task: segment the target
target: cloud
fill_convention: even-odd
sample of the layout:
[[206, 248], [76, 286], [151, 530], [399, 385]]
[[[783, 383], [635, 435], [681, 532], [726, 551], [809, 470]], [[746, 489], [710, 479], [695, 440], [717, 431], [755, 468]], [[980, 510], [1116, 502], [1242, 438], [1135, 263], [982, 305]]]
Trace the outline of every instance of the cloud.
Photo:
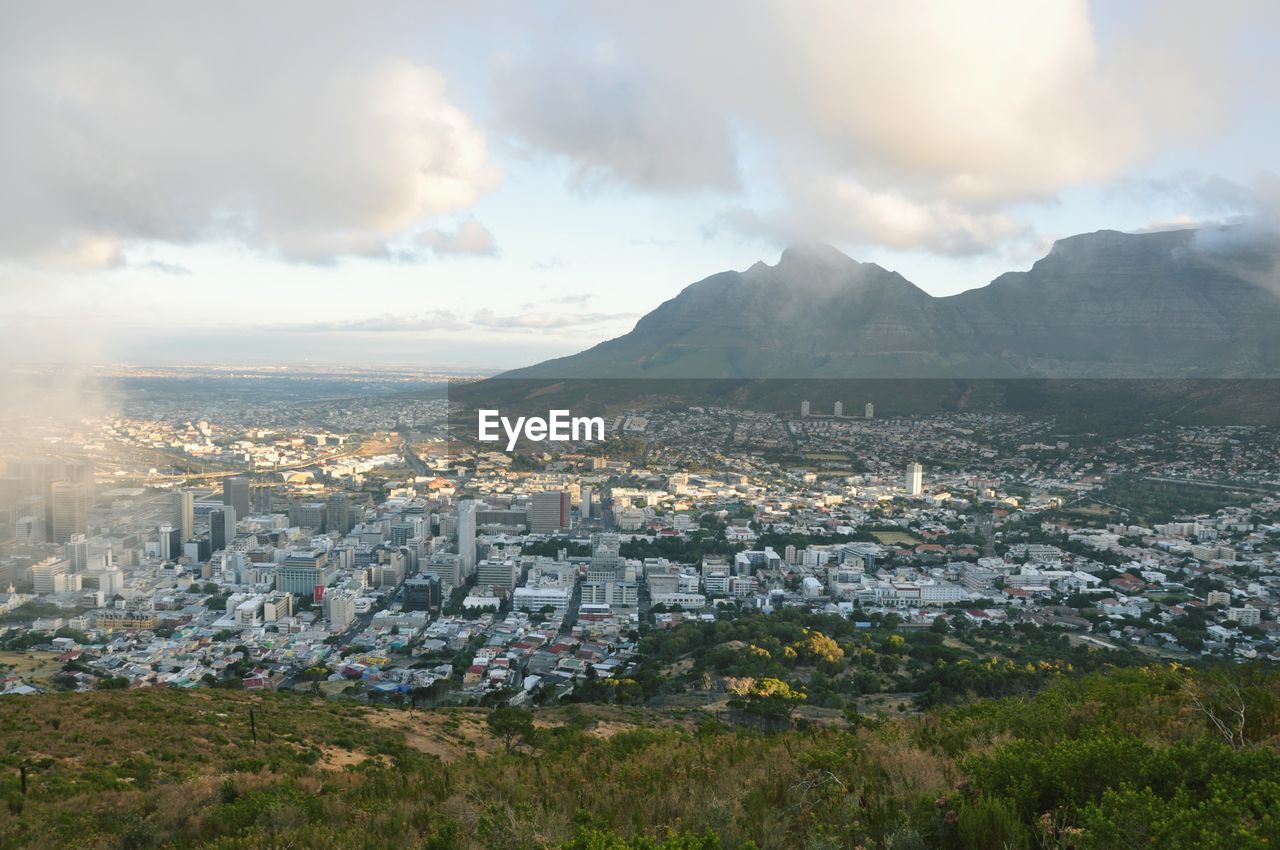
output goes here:
[[[403, 333], [491, 331], [525, 333], [535, 331], [562, 331], [592, 327], [637, 318], [635, 313], [580, 313], [527, 309], [532, 305], [527, 305], [521, 313], [501, 315], [489, 309], [480, 309], [469, 320], [450, 311], [400, 316], [388, 314], [378, 316], [264, 327], [260, 329], [266, 331], [275, 328], [294, 333]], [[558, 299], [547, 303], [564, 303]]]
[[565, 262], [559, 255], [554, 255], [543, 260], [536, 261], [530, 265], [530, 269], [534, 271], [547, 271], [562, 268], [566, 266]]
[[902, 249], [920, 248], [940, 254], [964, 256], [984, 253], [1015, 237], [1030, 238], [1031, 228], [1003, 211], [974, 211], [947, 200], [919, 201], [897, 192], [871, 190], [854, 182], [841, 180], [832, 182], [814, 181], [790, 187], [795, 207], [762, 214], [742, 207], [723, 212], [712, 226], [721, 225], [747, 236], [777, 239], [787, 243], [814, 241], [850, 241]]
[[296, 333], [402, 333], [467, 330], [468, 325], [454, 314], [448, 311], [439, 311], [434, 313], [405, 316], [386, 314], [378, 316], [354, 319], [338, 319], [329, 321], [302, 323], [280, 326], [271, 326], [261, 329], [269, 331], [275, 329]]
[[1034, 3], [994, 0], [981, 5], [769, 0], [592, 5], [573, 20], [548, 21], [498, 76], [500, 125], [532, 149], [561, 157], [570, 164], [573, 185], [591, 187], [607, 180], [652, 193], [717, 191], [732, 199], [743, 185], [744, 162], [753, 174], [774, 173], [777, 185], [761, 193], [755, 185], [727, 206], [726, 222], [781, 242], [821, 224], [832, 238], [873, 241], [947, 254], [972, 254], [1027, 233], [1017, 206], [1048, 201], [1067, 188], [1109, 180], [1161, 152], [1221, 127], [1234, 57], [1231, 38], [1268, 10], [1262, 4], [1228, 3], [1221, 8], [1188, 3], [1153, 6], [1113, 24], [1101, 39], [1087, 0]]
[[420, 241], [429, 246], [436, 255], [456, 255], [497, 256], [498, 246], [492, 233], [484, 226], [474, 219], [468, 219], [452, 230], [436, 229], [429, 230], [420, 235]]
[[180, 276], [184, 276], [192, 274], [192, 270], [184, 265], [157, 260], [153, 260], [133, 267], [154, 271], [169, 275]]
[[547, 298], [534, 302], [527, 302], [522, 305], [521, 310], [526, 312], [544, 308], [548, 305], [561, 305], [584, 306], [596, 297], [590, 293], [570, 293], [560, 296]]
[[593, 326], [637, 318], [637, 313], [578, 313], [551, 311], [534, 311], [502, 316], [485, 309], [477, 312], [471, 322], [478, 327], [505, 330], [560, 331]]
[[112, 264], [116, 254], [84, 251], [84, 245], [231, 241], [283, 259], [324, 264], [342, 256], [396, 257], [398, 242], [435, 217], [468, 209], [501, 181], [481, 128], [449, 99], [446, 77], [434, 67], [390, 52], [369, 50], [366, 40], [346, 31], [343, 16], [230, 4], [214, 9], [152, 5], [144, 11], [85, 4], [62, 6], [33, 5], [9, 10], [0, 40], [0, 113], [9, 116], [0, 144], [4, 191], [0, 195], [0, 258], [61, 268], [97, 256], [99, 268]]
[[498, 75], [494, 89], [500, 125], [530, 149], [564, 156], [572, 165], [573, 186], [585, 192], [612, 180], [635, 186], [671, 191], [686, 191], [707, 188], [732, 189], [741, 182], [727, 113], [708, 101], [695, 73], [682, 79], [693, 68], [665, 64], [665, 51], [652, 51], [653, 43], [626, 41], [630, 51], [622, 53], [622, 39], [583, 40], [581, 26], [590, 27], [591, 10], [585, 10], [587, 20], [531, 23], [542, 32], [530, 42], [536, 50], [509, 63]]

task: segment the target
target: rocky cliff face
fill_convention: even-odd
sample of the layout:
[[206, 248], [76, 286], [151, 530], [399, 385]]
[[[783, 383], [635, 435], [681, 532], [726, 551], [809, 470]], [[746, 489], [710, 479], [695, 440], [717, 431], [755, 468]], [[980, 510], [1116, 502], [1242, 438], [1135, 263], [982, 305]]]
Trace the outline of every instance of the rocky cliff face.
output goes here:
[[1132, 234], [1104, 231], [1063, 239], [1027, 272], [1005, 273], [986, 287], [945, 298], [933, 298], [897, 273], [853, 260], [827, 245], [790, 247], [775, 266], [759, 263], [744, 272], [722, 272], [692, 285], [641, 319], [630, 333], [580, 353], [509, 373], [503, 377], [548, 379], [599, 378], [1003, 378], [1036, 377], [1079, 378], [1280, 377], [1280, 253], [1276, 241], [1233, 229]]

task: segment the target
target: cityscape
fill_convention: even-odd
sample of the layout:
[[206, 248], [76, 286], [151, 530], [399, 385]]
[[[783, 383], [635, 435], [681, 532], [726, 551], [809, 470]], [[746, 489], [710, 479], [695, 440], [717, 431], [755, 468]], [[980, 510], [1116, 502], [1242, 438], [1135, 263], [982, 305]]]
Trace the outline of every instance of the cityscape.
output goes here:
[[[1174, 660], [1208, 657], [1277, 661], [1280, 568], [1280, 437], [1268, 427], [1151, 426], [1120, 439], [1061, 432], [1054, 422], [1007, 414], [877, 415], [875, 401], [803, 402], [793, 413], [701, 408], [619, 411], [604, 442], [540, 442], [537, 456], [502, 452], [449, 434], [447, 398], [409, 401], [371, 397], [346, 409], [375, 428], [351, 432], [310, 426], [333, 421], [323, 404], [309, 404], [291, 423], [255, 428], [236, 415], [215, 422], [144, 418], [148, 409], [47, 430], [32, 453], [7, 456], [2, 489], [4, 647], [43, 663], [6, 674], [4, 694], [151, 686], [306, 690], [339, 699], [400, 701], [423, 688], [438, 705], [554, 704], [599, 681], [625, 681], [645, 670], [646, 698], [663, 698], [653, 672], [663, 665], [643, 636], [693, 623], [786, 612], [839, 616], [871, 631], [890, 618], [902, 629], [1052, 629], [1077, 647]], [[849, 680], [838, 685], [829, 708], [867, 710], [887, 696], [921, 698], [909, 680], [885, 676], [869, 694]], [[720, 683], [699, 690], [703, 705], [722, 708], [733, 695]]]
[[1280, 75], [1280, 4], [977, 0], [728, 0], [523, 4], [297, 1], [176, 4], [142, 0], [0, 2], [0, 849], [61, 850], [1265, 850], [1280, 848], [1280, 136], [1272, 80]]

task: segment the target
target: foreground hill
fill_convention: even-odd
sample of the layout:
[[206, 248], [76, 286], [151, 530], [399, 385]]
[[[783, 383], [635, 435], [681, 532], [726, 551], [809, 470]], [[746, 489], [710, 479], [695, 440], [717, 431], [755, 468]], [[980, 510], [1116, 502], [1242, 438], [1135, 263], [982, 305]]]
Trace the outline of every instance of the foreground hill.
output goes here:
[[[770, 735], [729, 728], [696, 712], [679, 715], [581, 706], [539, 712], [537, 734], [509, 752], [486, 729], [480, 709], [417, 712], [363, 707], [300, 696], [164, 690], [49, 695], [0, 701], [4, 740], [0, 847], [591, 848], [906, 848], [1262, 848], [1280, 846], [1280, 686], [1274, 674], [1245, 668], [1210, 674], [1159, 665], [1060, 680], [1035, 696], [993, 701], [913, 717], [861, 718]], [[28, 794], [20, 792], [18, 766], [27, 765]], [[250, 708], [259, 740], [251, 738]]]

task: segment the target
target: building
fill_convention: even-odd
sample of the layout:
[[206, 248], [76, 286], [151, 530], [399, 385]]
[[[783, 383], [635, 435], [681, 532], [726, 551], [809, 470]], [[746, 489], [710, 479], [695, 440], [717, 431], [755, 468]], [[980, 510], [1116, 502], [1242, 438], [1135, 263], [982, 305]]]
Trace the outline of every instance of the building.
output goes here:
[[87, 570], [89, 558], [89, 544], [87, 538], [84, 534], [75, 534], [64, 546], [64, 556], [69, 563], [69, 572], [78, 573]]
[[800, 405], [800, 415], [803, 417], [808, 417], [810, 414], [810, 402], [807, 400], [803, 400]]
[[562, 612], [568, 608], [572, 594], [572, 588], [545, 586], [517, 587], [513, 594], [513, 608], [518, 611], [538, 612], [548, 607]]
[[228, 505], [219, 510], [215, 510], [209, 513], [210, 529], [210, 544], [212, 552], [225, 551], [228, 544], [236, 538], [237, 516], [234, 507]]
[[271, 513], [273, 509], [273, 498], [272, 487], [268, 484], [255, 484], [251, 486], [251, 492], [252, 506], [255, 513]]
[[835, 401], [833, 410], [834, 416], [839, 417], [843, 416], [843, 401]]
[[470, 576], [476, 567], [476, 503], [473, 499], [459, 502], [457, 510], [458, 516], [458, 551], [462, 562], [463, 578]]
[[324, 594], [322, 607], [326, 617], [334, 629], [346, 629], [354, 621], [356, 614], [356, 602], [357, 596], [353, 591], [345, 589], [336, 589]]
[[162, 524], [158, 530], [158, 536], [160, 547], [160, 557], [166, 561], [175, 561], [182, 555], [182, 542], [179, 529], [170, 524]]
[[531, 533], [540, 534], [552, 533], [570, 527], [570, 495], [567, 491], [549, 490], [533, 494], [529, 514], [529, 529]]
[[301, 528], [308, 528], [323, 533], [326, 529], [328, 507], [326, 502], [316, 501], [295, 501], [290, 502], [288, 510], [288, 518], [290, 526]]
[[59, 591], [59, 578], [67, 575], [70, 568], [69, 562], [64, 558], [50, 557], [32, 566], [33, 591], [37, 594], [51, 594]]
[[488, 586], [497, 589], [512, 590], [517, 584], [521, 573], [519, 562], [513, 559], [501, 560], [483, 560], [478, 563], [476, 574], [476, 586], [481, 587]]
[[263, 604], [263, 622], [275, 622], [292, 616], [294, 609], [294, 597], [291, 593], [272, 592], [265, 597]]
[[336, 532], [344, 536], [349, 533], [352, 527], [351, 507], [348, 495], [344, 492], [338, 492], [330, 495], [326, 501], [326, 514], [325, 531], [330, 532]]
[[1243, 626], [1249, 626], [1258, 625], [1261, 620], [1261, 614], [1260, 610], [1248, 605], [1240, 607], [1232, 607], [1227, 610], [1227, 615], [1229, 619], [1234, 620]]
[[248, 479], [242, 476], [234, 476], [223, 479], [223, 494], [222, 501], [224, 505], [228, 505], [234, 508], [236, 517], [244, 517], [250, 515], [250, 484]]
[[327, 552], [319, 547], [306, 550], [292, 550], [287, 555], [284, 563], [276, 571], [276, 590], [291, 593], [298, 597], [313, 598], [316, 586], [327, 586], [335, 574]]
[[407, 611], [431, 611], [439, 609], [442, 601], [441, 582], [438, 575], [426, 573], [405, 580], [402, 586], [402, 608]]
[[874, 413], [875, 411], [874, 404], [870, 402], [865, 404], [864, 413], [864, 418], [869, 420], [874, 418]]
[[909, 495], [914, 497], [922, 495], [923, 490], [923, 467], [918, 463], [913, 463], [908, 466], [906, 474], [906, 488]]
[[66, 544], [75, 534], [86, 534], [88, 529], [88, 512], [92, 499], [92, 481], [54, 481], [49, 486], [49, 496], [47, 512], [50, 519], [46, 524], [50, 542], [57, 544]]
[[194, 535], [194, 522], [195, 518], [194, 499], [194, 491], [183, 489], [175, 492], [176, 512], [175, 523], [179, 530], [181, 542], [191, 541]]

